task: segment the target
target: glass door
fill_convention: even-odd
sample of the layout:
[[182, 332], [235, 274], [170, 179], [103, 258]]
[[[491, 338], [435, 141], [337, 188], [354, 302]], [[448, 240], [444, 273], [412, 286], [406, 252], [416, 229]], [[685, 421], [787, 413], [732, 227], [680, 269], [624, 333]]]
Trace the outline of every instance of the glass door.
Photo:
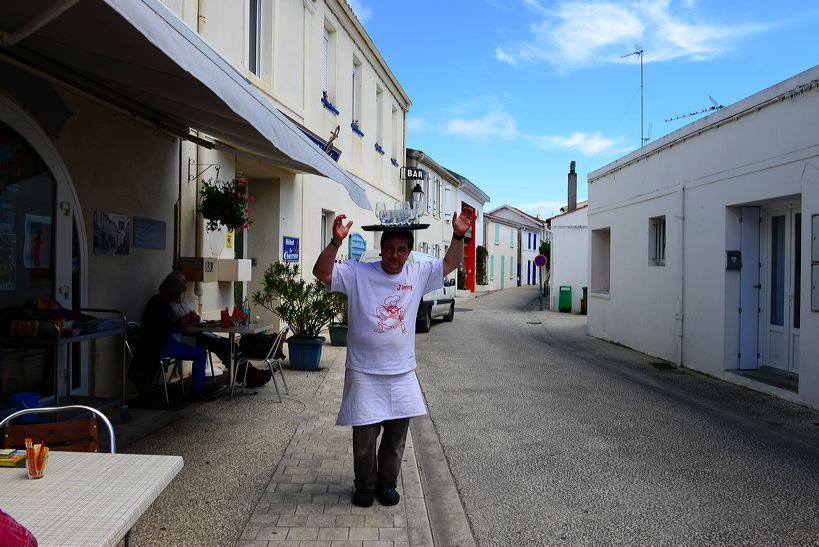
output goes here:
[[764, 364], [789, 372], [798, 373], [800, 295], [801, 269], [801, 214], [792, 208], [769, 211], [766, 216], [765, 282], [767, 293], [764, 299], [765, 308], [764, 339], [765, 343]]

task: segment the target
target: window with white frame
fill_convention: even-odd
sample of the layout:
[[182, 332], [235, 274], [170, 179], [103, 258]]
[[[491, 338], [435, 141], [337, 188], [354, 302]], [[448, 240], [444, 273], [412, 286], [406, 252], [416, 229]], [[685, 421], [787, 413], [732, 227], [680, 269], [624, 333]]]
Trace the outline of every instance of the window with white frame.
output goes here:
[[382, 88], [377, 85], [376, 88], [376, 142], [383, 147], [384, 145], [383, 135], [384, 129], [384, 107], [383, 100], [384, 93]]
[[262, 24], [262, 0], [248, 0], [248, 69], [259, 77], [261, 70], [261, 46]]
[[446, 221], [448, 222], [451, 220], [452, 212], [451, 188], [447, 186], [444, 191], [445, 195], [444, 204], [444, 216]]
[[332, 235], [333, 222], [335, 217], [335, 213], [327, 210], [322, 210], [321, 221], [321, 249], [325, 248], [329, 245]]
[[362, 106], [361, 108], [362, 95], [361, 91], [362, 81], [362, 65], [358, 58], [353, 55], [352, 86], [351, 90], [352, 92], [351, 108], [352, 112], [351, 120], [358, 123], [358, 127], [360, 128]]
[[649, 219], [649, 265], [656, 266], [665, 266], [666, 237], [666, 223], [665, 216], [658, 216]]
[[514, 228], [510, 228], [510, 239], [509, 244], [510, 242], [510, 247], [514, 247], [516, 231]]
[[392, 144], [391, 157], [402, 163], [402, 157], [400, 141], [400, 135], [401, 133], [399, 128], [400, 124], [400, 119], [398, 115], [398, 110], [395, 105], [392, 105], [391, 110], [391, 115], [392, 125], [391, 129], [392, 135]]
[[335, 49], [336, 33], [334, 28], [330, 25], [329, 21], [325, 20], [323, 32], [322, 57], [322, 91], [327, 93], [328, 97], [332, 99], [335, 93], [334, 81], [335, 79]]
[[494, 241], [496, 245], [499, 244], [500, 238], [500, 226], [499, 224], [495, 224], [495, 241]]

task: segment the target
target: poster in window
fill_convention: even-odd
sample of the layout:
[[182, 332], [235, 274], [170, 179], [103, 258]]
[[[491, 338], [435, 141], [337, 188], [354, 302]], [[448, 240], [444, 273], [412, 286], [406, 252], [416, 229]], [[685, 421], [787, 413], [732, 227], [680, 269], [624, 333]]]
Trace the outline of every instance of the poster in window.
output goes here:
[[129, 255], [130, 225], [131, 221], [130, 216], [98, 211], [94, 211], [94, 254], [109, 255]]
[[51, 241], [52, 234], [51, 229], [52, 219], [48, 216], [26, 214], [25, 221], [23, 264], [25, 269], [49, 269], [51, 266], [51, 252], [52, 248]]
[[6, 233], [0, 233], [0, 291], [11, 291], [16, 290], [16, 234]]

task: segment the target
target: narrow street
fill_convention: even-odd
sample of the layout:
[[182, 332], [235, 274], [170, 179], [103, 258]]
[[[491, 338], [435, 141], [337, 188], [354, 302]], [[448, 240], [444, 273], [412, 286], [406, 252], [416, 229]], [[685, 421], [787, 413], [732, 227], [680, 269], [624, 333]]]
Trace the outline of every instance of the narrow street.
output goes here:
[[819, 537], [819, 413], [683, 369], [670, 368], [648, 356], [585, 336], [585, 317], [538, 310], [537, 289], [516, 288], [458, 301], [454, 323], [435, 322], [430, 333], [417, 336], [418, 374], [433, 421], [478, 545], [627, 544], [815, 544]]

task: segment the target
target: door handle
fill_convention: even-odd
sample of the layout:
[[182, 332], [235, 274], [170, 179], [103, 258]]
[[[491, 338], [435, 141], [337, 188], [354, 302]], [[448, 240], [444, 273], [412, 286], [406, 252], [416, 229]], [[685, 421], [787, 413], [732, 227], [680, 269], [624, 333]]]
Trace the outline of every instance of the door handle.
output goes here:
[[752, 286], [755, 288], [760, 289], [762, 288], [762, 284], [760, 283], [757, 284]]

